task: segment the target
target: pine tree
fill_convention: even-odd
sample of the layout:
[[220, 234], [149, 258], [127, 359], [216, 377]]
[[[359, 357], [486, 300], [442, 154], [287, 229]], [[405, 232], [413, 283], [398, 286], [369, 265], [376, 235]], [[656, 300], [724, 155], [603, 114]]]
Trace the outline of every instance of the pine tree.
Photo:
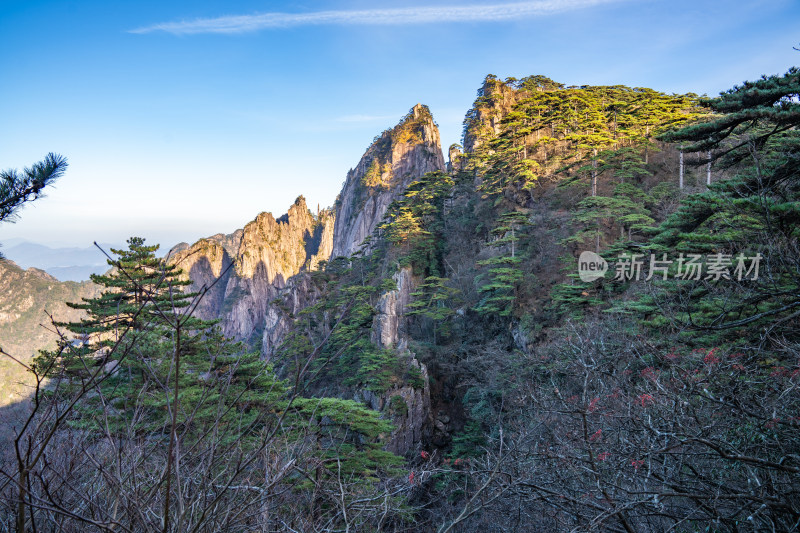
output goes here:
[[13, 221], [19, 209], [27, 202], [35, 200], [43, 196], [42, 190], [51, 185], [66, 172], [68, 164], [66, 158], [58, 154], [49, 153], [44, 160], [24, 169], [21, 175], [14, 169], [0, 171], [0, 221]]
[[475, 310], [482, 314], [495, 314], [505, 317], [512, 316], [514, 309], [514, 305], [518, 295], [518, 286], [525, 276], [520, 267], [522, 261], [517, 244], [520, 239], [520, 234], [528, 224], [528, 216], [521, 212], [514, 211], [501, 214], [497, 220], [497, 226], [491, 231], [497, 238], [491, 242], [492, 246], [504, 250], [501, 255], [477, 262], [478, 266], [487, 266], [487, 282], [481, 285], [477, 290], [483, 295]]
[[[724, 263], [725, 277], [703, 275], [700, 279], [670, 280], [653, 297], [643, 296], [635, 304], [637, 311], [649, 313], [650, 325], [661, 326], [677, 320], [694, 342], [714, 343], [729, 342], [763, 344], [774, 326], [781, 325], [783, 340], [800, 338], [800, 330], [795, 327], [800, 293], [796, 272], [800, 219], [798, 176], [800, 172], [800, 105], [796, 102], [800, 91], [800, 72], [794, 67], [784, 75], [767, 77], [734, 88], [702, 104], [715, 113], [707, 121], [662, 135], [663, 140], [684, 143], [686, 152], [713, 153], [712, 158], [734, 175], [730, 179], [711, 184], [706, 191], [686, 197], [679, 210], [664, 222], [644, 250], [675, 256], [703, 255], [705, 268], [713, 259]], [[754, 262], [759, 265], [759, 277], [755, 277]], [[707, 164], [704, 157], [695, 164]], [[672, 316], [665, 316], [665, 309], [671, 310]]]
[[14, 222], [19, 211], [26, 203], [43, 197], [43, 191], [46, 187], [51, 185], [64, 174], [68, 165], [66, 158], [58, 154], [49, 153], [44, 160], [24, 169], [21, 175], [17, 171], [12, 169], [0, 171], [0, 222]]
[[446, 285], [449, 279], [436, 276], [428, 276], [418, 287], [416, 291], [411, 293], [413, 300], [407, 307], [406, 315], [417, 316], [429, 320], [432, 325], [434, 346], [437, 342], [439, 333], [447, 335], [449, 331], [449, 320], [455, 313], [451, 302], [458, 290]]
[[426, 275], [438, 275], [441, 271], [441, 262], [443, 239], [442, 234], [445, 225], [444, 214], [444, 205], [454, 186], [453, 177], [439, 172], [432, 172], [424, 175], [409, 185], [403, 195], [390, 206], [379, 229], [390, 244], [397, 248], [400, 255], [399, 262], [401, 266], [411, 265], [417, 274]]
[[[111, 251], [117, 258], [107, 260], [112, 270], [105, 275], [93, 275], [91, 280], [104, 288], [98, 297], [85, 299], [80, 303], [67, 303], [72, 308], [85, 311], [86, 317], [77, 322], [57, 323], [75, 337], [55, 352], [44, 352], [36, 363], [42, 368], [50, 366], [54, 357], [61, 361], [52, 370], [61, 373], [77, 386], [96, 379], [98, 365], [103, 365], [103, 376], [97, 384], [98, 394], [79, 406], [85, 416], [77, 423], [83, 425], [96, 423], [105, 402], [109, 402], [116, 414], [111, 417], [115, 429], [122, 430], [132, 426], [146, 431], [165, 423], [163, 406], [170, 400], [163, 395], [163, 387], [174, 370], [175, 359], [183, 362], [185, 371], [174, 384], [176, 388], [186, 386], [186, 374], [210, 372], [206, 351], [212, 345], [227, 349], [227, 345], [214, 337], [206, 340], [206, 335], [213, 323], [201, 321], [191, 316], [192, 304], [197, 295], [182, 290], [190, 282], [179, 279], [180, 270], [155, 256], [158, 246], [145, 246], [143, 238], [133, 237], [128, 240], [129, 249]], [[191, 358], [202, 352], [200, 362]]]
[[373, 158], [362, 180], [362, 185], [372, 189], [384, 189], [388, 186], [383, 177], [384, 172], [388, 172], [380, 162], [377, 157]]
[[71, 308], [87, 311], [89, 317], [79, 322], [61, 324], [77, 335], [93, 335], [101, 337], [98, 342], [103, 346], [108, 346], [119, 338], [120, 334], [128, 328], [140, 331], [164, 322], [173, 310], [181, 310], [189, 306], [191, 300], [195, 295], [182, 292], [182, 288], [191, 282], [179, 279], [180, 270], [155, 256], [159, 245], [144, 245], [145, 239], [132, 236], [128, 241], [128, 249], [110, 249], [117, 258], [106, 260], [112, 269], [108, 274], [90, 276], [91, 281], [105, 289], [99, 297], [84, 300], [80, 304], [68, 303]]

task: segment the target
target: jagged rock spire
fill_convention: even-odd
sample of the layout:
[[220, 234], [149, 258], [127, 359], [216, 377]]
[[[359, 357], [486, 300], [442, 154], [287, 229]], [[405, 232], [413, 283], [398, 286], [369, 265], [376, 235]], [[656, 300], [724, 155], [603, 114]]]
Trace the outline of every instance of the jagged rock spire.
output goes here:
[[445, 170], [445, 166], [438, 128], [427, 106], [417, 103], [397, 125], [378, 136], [364, 154], [356, 167], [349, 172], [344, 186], [337, 199], [332, 256], [348, 256], [355, 252], [381, 221], [390, 203], [416, 178], [428, 172]]

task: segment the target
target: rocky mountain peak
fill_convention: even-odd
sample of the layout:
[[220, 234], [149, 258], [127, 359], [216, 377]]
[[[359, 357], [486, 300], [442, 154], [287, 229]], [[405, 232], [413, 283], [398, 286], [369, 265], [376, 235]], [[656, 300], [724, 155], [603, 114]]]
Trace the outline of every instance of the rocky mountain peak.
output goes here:
[[173, 249], [171, 261], [179, 265], [192, 283], [191, 290], [196, 291], [212, 286], [195, 313], [203, 319], [222, 319], [224, 334], [237, 339], [258, 342], [269, 303], [288, 280], [306, 268], [316, 268], [320, 261], [328, 259], [332, 246], [333, 220], [328, 211], [322, 212], [317, 219], [310, 212], [303, 196], [299, 196], [284, 214], [276, 219], [270, 212], [262, 212], [243, 228], [229, 235], [219, 234], [201, 240], [190, 246]]
[[335, 209], [336, 217], [333, 241], [333, 256], [347, 256], [356, 252], [382, 219], [388, 206], [415, 178], [432, 171], [443, 171], [445, 167], [438, 128], [428, 107], [417, 103], [398, 124], [377, 136], [364, 154], [356, 167], [348, 172], [344, 187], [337, 199]]
[[465, 153], [471, 153], [483, 142], [486, 137], [493, 137], [499, 133], [501, 120], [511, 109], [516, 103], [519, 97], [517, 90], [511, 85], [498, 79], [492, 75], [488, 75], [478, 93], [478, 97], [466, 116], [463, 143], [463, 149]]
[[276, 219], [271, 213], [263, 212], [244, 227], [236, 263], [237, 274], [243, 278], [252, 278], [260, 268], [269, 284], [276, 282], [276, 278], [280, 278], [279, 284], [298, 273], [308, 260], [305, 244], [306, 240], [310, 239], [314, 231], [315, 219], [308, 209], [304, 196], [299, 196], [286, 214]]

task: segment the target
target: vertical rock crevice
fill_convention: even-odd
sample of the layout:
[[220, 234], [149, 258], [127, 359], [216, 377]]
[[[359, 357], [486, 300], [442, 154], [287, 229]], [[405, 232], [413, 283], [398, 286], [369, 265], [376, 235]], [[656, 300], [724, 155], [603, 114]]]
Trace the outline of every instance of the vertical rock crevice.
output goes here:
[[404, 267], [393, 275], [397, 288], [382, 295], [376, 307], [377, 313], [373, 322], [372, 341], [379, 346], [396, 350], [398, 356], [409, 361], [409, 365], [421, 376], [422, 388], [416, 388], [409, 383], [391, 388], [379, 398], [370, 398], [370, 406], [374, 403], [392, 419], [394, 428], [387, 444], [387, 450], [400, 455], [405, 455], [419, 446], [421, 442], [429, 440], [433, 421], [431, 417], [431, 395], [429, 377], [427, 369], [408, 349], [408, 338], [406, 332], [406, 308], [412, 301], [411, 293], [415, 291], [417, 285], [410, 267]]

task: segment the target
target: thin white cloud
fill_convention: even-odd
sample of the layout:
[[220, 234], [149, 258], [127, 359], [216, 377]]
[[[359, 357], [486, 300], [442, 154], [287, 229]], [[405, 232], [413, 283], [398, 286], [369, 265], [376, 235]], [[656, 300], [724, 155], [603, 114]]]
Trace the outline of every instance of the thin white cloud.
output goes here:
[[491, 22], [523, 19], [577, 10], [620, 1], [616, 0], [537, 0], [526, 2], [484, 5], [421, 7], [343, 11], [323, 11], [304, 13], [270, 13], [198, 19], [187, 21], [161, 23], [135, 29], [129, 32], [141, 34], [155, 32], [163, 32], [179, 35], [214, 33], [221, 34], [231, 34], [310, 25], [399, 25], [456, 22]]

